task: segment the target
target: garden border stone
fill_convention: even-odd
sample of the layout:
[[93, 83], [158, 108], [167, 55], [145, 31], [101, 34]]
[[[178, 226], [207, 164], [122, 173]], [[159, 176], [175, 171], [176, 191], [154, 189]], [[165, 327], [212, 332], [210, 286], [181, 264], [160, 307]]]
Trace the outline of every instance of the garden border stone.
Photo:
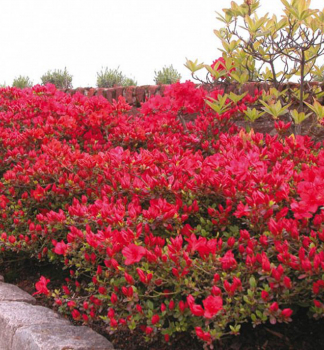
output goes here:
[[75, 326], [52, 310], [43, 306], [35, 305], [36, 300], [30, 295], [14, 285], [4, 283], [2, 275], [0, 278], [0, 350], [114, 350], [113, 345], [105, 338], [86, 326]]

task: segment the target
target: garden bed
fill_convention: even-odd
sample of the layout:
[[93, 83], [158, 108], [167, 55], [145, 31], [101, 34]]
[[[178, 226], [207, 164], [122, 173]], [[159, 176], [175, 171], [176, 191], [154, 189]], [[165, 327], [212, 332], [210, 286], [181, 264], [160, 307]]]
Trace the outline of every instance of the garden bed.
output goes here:
[[[238, 128], [235, 122], [241, 121], [248, 106], [254, 107], [264, 92], [256, 90], [253, 95], [230, 96], [219, 90], [207, 91], [188, 82], [167, 87], [164, 97], [156, 96], [145, 102], [135, 114], [122, 97], [110, 104], [102, 97], [69, 96], [50, 85], [26, 90], [4, 89], [0, 91], [0, 144], [2, 177], [0, 184], [0, 244], [4, 261], [13, 260], [17, 269], [3, 270], [8, 283], [14, 281], [30, 293], [34, 283], [38, 295], [45, 295], [38, 301], [52, 306], [75, 322], [92, 325], [122, 349], [121, 340], [127, 340], [143, 349], [145, 340], [150, 348], [176, 348], [210, 346], [218, 341], [224, 348], [249, 346], [256, 341], [260, 347], [296, 346], [300, 339], [292, 336], [307, 313], [298, 307], [304, 306], [315, 318], [323, 317], [324, 223], [324, 149], [306, 136], [288, 136], [290, 124], [282, 121], [274, 123], [275, 135], [263, 134]], [[252, 332], [246, 322], [264, 325]], [[308, 321], [309, 326], [317, 330], [318, 321]], [[17, 259], [23, 256], [29, 259], [22, 264]], [[214, 101], [211, 108], [205, 103], [206, 99]], [[190, 123], [186, 118], [193, 115], [197, 116]], [[298, 318], [291, 326], [282, 325]], [[22, 274], [32, 277], [18, 280]], [[275, 346], [267, 339], [276, 339]]]
[[[217, 350], [306, 350], [321, 349], [324, 344], [324, 320], [322, 319], [317, 321], [308, 317], [306, 308], [299, 308], [293, 318], [293, 322], [288, 324], [283, 324], [271, 325], [270, 323], [253, 328], [250, 324], [244, 324], [242, 328], [241, 335], [228, 337], [223, 339], [217, 345]], [[169, 344], [165, 344], [162, 339], [147, 343], [144, 338], [142, 332], [139, 330], [132, 332], [126, 329], [110, 334], [103, 325], [97, 323], [90, 326], [97, 332], [106, 337], [109, 341], [113, 343], [115, 349], [126, 350], [180, 350], [184, 349], [193, 350], [203, 350], [202, 345], [199, 341], [192, 339], [189, 333], [182, 333]], [[6, 282], [14, 284], [31, 295], [35, 292], [35, 284], [42, 275], [47, 275], [52, 281], [54, 288], [60, 286], [65, 281], [62, 277], [62, 269], [49, 265], [40, 264], [36, 261], [27, 261], [23, 259], [15, 261], [9, 262], [4, 261], [0, 266], [0, 274], [5, 277]], [[36, 301], [37, 305], [53, 308], [53, 304], [47, 298], [40, 296], [36, 297]], [[71, 318], [69, 318], [71, 322], [77, 323]]]

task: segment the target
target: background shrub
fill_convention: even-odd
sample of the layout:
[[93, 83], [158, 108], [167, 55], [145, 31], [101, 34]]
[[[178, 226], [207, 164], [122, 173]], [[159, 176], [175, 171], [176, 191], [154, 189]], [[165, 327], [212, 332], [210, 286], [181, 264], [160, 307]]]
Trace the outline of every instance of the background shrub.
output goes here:
[[156, 84], [171, 84], [175, 83], [181, 79], [181, 75], [176, 69], [175, 70], [171, 64], [169, 67], [163, 67], [163, 69], [158, 71], [155, 71], [155, 75], [154, 80]]
[[134, 79], [126, 77], [119, 69], [119, 67], [116, 69], [108, 69], [108, 67], [104, 68], [106, 69], [103, 69], [99, 72], [97, 72], [97, 87], [102, 88], [110, 88], [116, 86], [135, 86], [138, 84], [137, 83]]
[[41, 77], [42, 84], [44, 85], [48, 83], [54, 84], [57, 88], [62, 89], [72, 88], [72, 75], [69, 74], [66, 68], [64, 68], [64, 71], [60, 70], [54, 70], [53, 72], [51, 71], [50, 70]]
[[14, 87], [21, 88], [32, 87], [33, 85], [33, 83], [28, 76], [22, 76], [20, 75], [19, 77], [14, 79], [12, 85]]

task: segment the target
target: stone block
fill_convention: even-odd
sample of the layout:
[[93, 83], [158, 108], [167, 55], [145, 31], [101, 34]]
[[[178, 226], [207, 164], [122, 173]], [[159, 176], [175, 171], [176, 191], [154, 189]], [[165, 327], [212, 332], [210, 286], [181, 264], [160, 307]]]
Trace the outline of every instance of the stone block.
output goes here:
[[161, 95], [163, 98], [165, 90], [169, 85], [163, 84], [164, 85], [159, 85], [159, 89], [158, 90], [155, 94]]
[[135, 89], [132, 85], [131, 87], [127, 87], [125, 90], [125, 98], [127, 103], [131, 105], [135, 104], [134, 103], [133, 94], [134, 96], [134, 89]]
[[118, 101], [119, 96], [123, 96], [124, 94], [124, 87], [117, 87], [115, 88], [116, 94], [116, 101]]
[[35, 304], [36, 301], [34, 297], [14, 285], [5, 283], [0, 283], [0, 302], [6, 302], [10, 301], [23, 302], [34, 304]]
[[88, 91], [88, 97], [92, 97], [96, 95], [97, 91], [98, 90], [94, 88], [90, 88]]
[[104, 88], [97, 88], [99, 89], [95, 89], [97, 90], [96, 95], [98, 96], [102, 96], [103, 94]]
[[51, 327], [58, 326], [68, 326], [71, 324], [53, 311], [45, 307], [32, 305], [24, 302], [0, 302], [0, 350], [11, 350], [14, 336], [18, 329], [25, 326], [36, 325], [47, 325]]
[[116, 100], [116, 90], [113, 88], [108, 88], [106, 92], [107, 96], [106, 97], [109, 102], [112, 103], [115, 98]]
[[80, 87], [76, 89], [76, 92], [81, 93], [79, 94], [85, 95], [85, 89]]
[[156, 85], [152, 85], [148, 87], [148, 96], [149, 98], [155, 96], [159, 92], [160, 88], [160, 86]]
[[48, 325], [34, 325], [25, 327], [19, 328], [14, 335], [11, 350], [92, 350], [110, 350], [114, 349], [112, 344], [105, 338], [87, 327], [82, 326], [78, 327], [74, 326], [62, 326], [56, 325], [52, 326]]
[[143, 87], [136, 87], [135, 90], [135, 96], [137, 105], [139, 105], [145, 101], [145, 88]]

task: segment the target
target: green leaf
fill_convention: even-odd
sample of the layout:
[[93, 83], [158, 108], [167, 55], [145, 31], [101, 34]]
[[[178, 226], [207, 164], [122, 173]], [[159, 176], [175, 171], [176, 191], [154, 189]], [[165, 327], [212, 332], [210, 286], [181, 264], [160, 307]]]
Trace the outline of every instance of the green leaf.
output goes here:
[[291, 103], [283, 107], [281, 106], [281, 102], [279, 101], [276, 102], [278, 103], [268, 104], [261, 100], [259, 100], [262, 105], [265, 107], [261, 108], [267, 113], [271, 115], [274, 119], [278, 119], [278, 117], [287, 113], [288, 112], [288, 108], [291, 104]]
[[153, 305], [152, 301], [148, 300], [147, 303], [148, 308], [151, 310], [155, 309], [154, 308], [154, 303]]
[[249, 280], [249, 283], [252, 288], [255, 288], [256, 286], [256, 281], [254, 277], [255, 276], [251, 276]]
[[291, 115], [294, 120], [295, 124], [300, 124], [312, 114], [310, 113], [306, 115], [305, 114], [304, 112], [299, 113], [296, 109], [292, 111], [290, 111], [290, 113]]
[[254, 108], [252, 109], [248, 107], [247, 110], [243, 111], [245, 115], [246, 119], [252, 122], [254, 122], [266, 112], [262, 112], [255, 109], [257, 108]]
[[187, 59], [186, 64], [183, 65], [187, 68], [193, 73], [203, 68], [204, 68], [204, 64], [202, 63], [198, 64], [198, 60], [197, 58], [194, 62], [192, 61]]
[[324, 118], [324, 108], [319, 102], [315, 100], [312, 106], [311, 104], [310, 104], [304, 101], [305, 104], [316, 114], [317, 118], [321, 120], [322, 119]]

